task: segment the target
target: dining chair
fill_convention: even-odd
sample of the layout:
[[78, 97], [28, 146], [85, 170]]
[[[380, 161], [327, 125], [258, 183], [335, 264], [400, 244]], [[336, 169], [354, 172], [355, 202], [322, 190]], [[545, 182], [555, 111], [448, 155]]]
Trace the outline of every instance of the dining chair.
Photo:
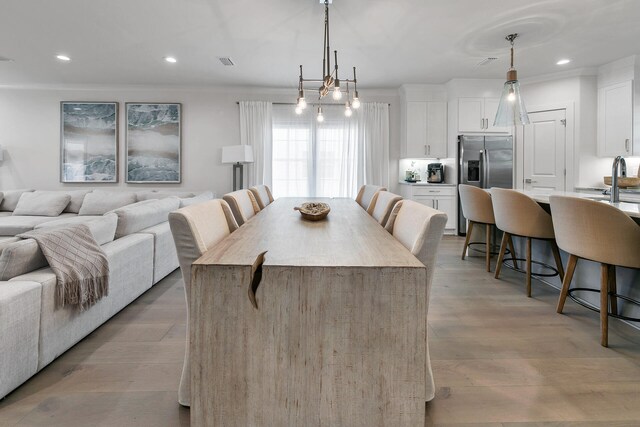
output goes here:
[[375, 193], [367, 211], [378, 223], [384, 227], [386, 224], [393, 208], [398, 201], [402, 200], [402, 197], [396, 194], [386, 191], [379, 191]]
[[370, 185], [363, 185], [360, 189], [356, 197], [356, 201], [362, 208], [366, 210], [368, 209], [373, 198], [376, 192], [381, 191], [385, 191], [388, 189], [380, 186]]
[[181, 379], [179, 387], [178, 398], [179, 403], [184, 406], [190, 406], [191, 397], [190, 392], [190, 377], [189, 327], [191, 284], [191, 265], [209, 249], [238, 228], [237, 223], [228, 204], [223, 200], [216, 199], [182, 208], [169, 214], [169, 223], [177, 253], [184, 284], [187, 312], [187, 319], [186, 348]]
[[[411, 200], [400, 200], [394, 207], [385, 228], [417, 258], [426, 268], [426, 279], [427, 295], [429, 296], [435, 267], [438, 247], [443, 235], [447, 221], [447, 217], [445, 213]], [[435, 387], [430, 363], [429, 348], [427, 339], [427, 401], [432, 400], [435, 394]], [[427, 300], [426, 306], [428, 310], [429, 301]]]
[[[491, 198], [497, 227], [504, 232], [495, 272], [495, 279], [499, 278], [507, 246], [512, 235], [526, 238], [526, 259], [516, 258], [515, 253], [511, 256], [513, 261], [526, 261], [526, 280], [527, 296], [531, 298], [531, 278], [540, 276], [547, 277], [559, 275], [560, 279], [564, 280], [564, 271], [555, 237], [554, 228], [552, 222], [551, 215], [529, 196], [515, 190], [499, 188], [491, 188]], [[531, 248], [533, 239], [541, 240], [549, 242], [555, 261], [556, 269], [541, 262], [532, 260]], [[536, 264], [554, 272], [552, 273], [532, 273], [532, 263]], [[523, 272], [516, 267], [517, 271]]]
[[248, 189], [252, 192], [261, 211], [263, 209], [274, 201], [270, 188], [266, 185], [258, 185]]
[[235, 218], [239, 226], [243, 225], [247, 221], [260, 211], [260, 208], [253, 193], [251, 191], [243, 189], [229, 193], [223, 196], [223, 199], [228, 203]]
[[[637, 302], [626, 296], [622, 296], [617, 293], [616, 274], [616, 266], [640, 270], [640, 227], [627, 215], [615, 207], [596, 201], [572, 197], [551, 195], [550, 202], [554, 229], [559, 247], [570, 255], [556, 311], [562, 313], [566, 299], [574, 291], [600, 292], [600, 305], [599, 310], [601, 330], [601, 346], [608, 347], [608, 317], [611, 316], [633, 321], [640, 319], [622, 316], [618, 312], [617, 298], [623, 299], [626, 305]], [[570, 289], [571, 283], [578, 259], [585, 259], [601, 264], [601, 281], [600, 290], [581, 288]], [[574, 299], [578, 303], [588, 308], [593, 308]]]

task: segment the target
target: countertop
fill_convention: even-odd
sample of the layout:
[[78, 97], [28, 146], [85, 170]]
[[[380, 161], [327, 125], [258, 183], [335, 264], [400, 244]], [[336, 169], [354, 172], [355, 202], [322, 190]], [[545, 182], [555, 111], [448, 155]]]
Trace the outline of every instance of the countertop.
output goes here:
[[608, 196], [596, 196], [583, 193], [559, 191], [555, 191], [548, 193], [526, 190], [516, 190], [532, 198], [539, 203], [549, 204], [549, 195], [561, 195], [565, 196], [590, 199], [592, 200], [596, 199], [601, 202], [616, 207], [631, 217], [640, 218], [640, 203], [621, 202], [617, 203], [611, 203]]
[[[575, 187], [576, 190], [589, 191], [597, 191], [601, 192], [606, 190], [610, 191], [611, 187], [609, 186], [605, 186], [601, 187]], [[619, 189], [620, 193], [623, 193], [636, 194], [640, 195], [640, 187], [635, 187], [631, 188], [621, 188]]]
[[455, 187], [456, 185], [457, 184], [449, 183], [430, 183], [425, 181], [421, 181], [413, 183], [414, 182], [399, 181], [399, 183], [404, 185], [421, 186], [441, 186]]

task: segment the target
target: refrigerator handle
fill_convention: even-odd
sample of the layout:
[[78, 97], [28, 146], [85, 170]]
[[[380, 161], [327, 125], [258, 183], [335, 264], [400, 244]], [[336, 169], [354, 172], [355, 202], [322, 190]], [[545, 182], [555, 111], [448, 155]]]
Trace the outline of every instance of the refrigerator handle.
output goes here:
[[485, 155], [483, 154], [485, 154], [484, 150], [480, 150], [479, 153], [479, 161], [480, 165], [479, 166], [480, 170], [479, 172], [480, 184], [480, 188], [485, 188], [485, 158], [484, 160]]

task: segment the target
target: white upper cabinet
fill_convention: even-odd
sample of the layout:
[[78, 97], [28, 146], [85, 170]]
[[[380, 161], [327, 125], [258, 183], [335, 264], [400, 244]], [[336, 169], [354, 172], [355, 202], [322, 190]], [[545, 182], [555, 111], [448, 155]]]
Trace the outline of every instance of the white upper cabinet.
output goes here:
[[460, 133], [509, 133], [509, 129], [507, 128], [493, 126], [499, 103], [499, 98], [459, 98], [458, 103], [458, 129]]
[[602, 157], [614, 157], [620, 155], [624, 156], [633, 155], [633, 81], [625, 81], [625, 82], [613, 84], [602, 87], [598, 90], [598, 122], [597, 137], [598, 155]]
[[406, 158], [442, 158], [447, 157], [447, 111], [446, 102], [438, 101], [410, 101], [405, 103], [405, 138], [402, 156]]

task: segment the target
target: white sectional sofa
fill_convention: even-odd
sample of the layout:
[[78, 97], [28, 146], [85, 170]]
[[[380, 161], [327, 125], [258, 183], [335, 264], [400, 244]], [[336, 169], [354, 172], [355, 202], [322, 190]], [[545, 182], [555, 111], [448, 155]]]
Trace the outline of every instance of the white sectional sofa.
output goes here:
[[[0, 300], [0, 399], [6, 395], [86, 336], [179, 266], [168, 222], [168, 213], [183, 206], [212, 199], [214, 194], [207, 192], [196, 196], [192, 193], [144, 192], [124, 195], [98, 190], [72, 193], [63, 212], [53, 216], [31, 215], [27, 213], [55, 213], [55, 211], [38, 212], [36, 192], [27, 196], [36, 208], [29, 211], [29, 203], [18, 203], [23, 196], [17, 192], [4, 192], [5, 198], [0, 205]], [[43, 227], [58, 227], [75, 223], [85, 223], [107, 255], [110, 271], [109, 294], [88, 310], [81, 313], [73, 308], [55, 308], [56, 278], [34, 240], [16, 238], [16, 234]], [[45, 194], [50, 198], [59, 210], [65, 199], [58, 195]], [[13, 215], [23, 212], [28, 215]]]

